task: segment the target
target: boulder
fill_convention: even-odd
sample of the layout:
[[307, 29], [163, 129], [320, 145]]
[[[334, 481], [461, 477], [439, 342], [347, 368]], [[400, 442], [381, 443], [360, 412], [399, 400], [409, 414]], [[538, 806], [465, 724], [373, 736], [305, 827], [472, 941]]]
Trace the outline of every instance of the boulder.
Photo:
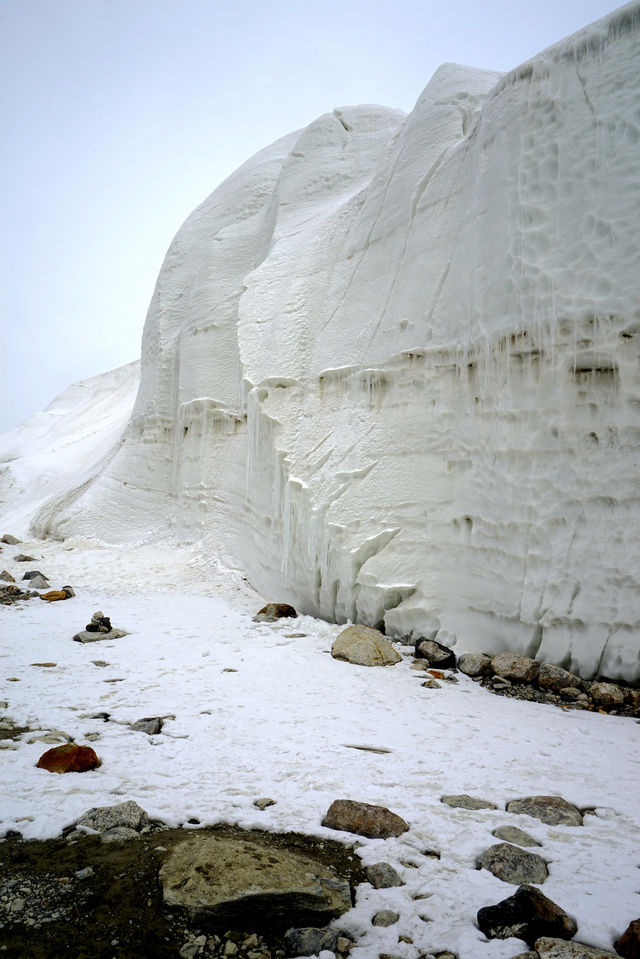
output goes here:
[[499, 654], [491, 659], [491, 669], [496, 675], [511, 681], [520, 682], [531, 683], [536, 680], [539, 672], [539, 663], [535, 660], [525, 655], [509, 651]]
[[384, 807], [351, 800], [334, 800], [322, 821], [323, 826], [334, 829], [353, 833], [371, 838], [387, 838], [399, 836], [410, 828], [401, 817]]
[[621, 705], [624, 701], [624, 694], [621, 688], [614, 684], [605, 682], [593, 682], [590, 688], [590, 694], [594, 702], [598, 705], [606, 707], [613, 707]]
[[336, 952], [339, 935], [339, 931], [329, 928], [304, 927], [306, 928], [290, 928], [285, 934], [283, 940], [283, 950], [287, 956], [308, 956], [319, 955], [321, 951]]
[[468, 810], [493, 809], [497, 808], [494, 804], [487, 800], [472, 797], [466, 794], [458, 794], [454, 795], [448, 795], [442, 796], [440, 801], [445, 804], [455, 808], [462, 808]]
[[50, 589], [50, 584], [46, 578], [41, 574], [37, 573], [37, 574], [30, 578], [29, 584], [31, 588], [39, 590], [44, 589]]
[[563, 668], [547, 663], [540, 665], [538, 677], [538, 685], [542, 688], [554, 692], [558, 692], [567, 687], [575, 687], [580, 688], [582, 684], [580, 678]]
[[430, 639], [418, 639], [415, 643], [415, 656], [418, 658], [424, 658], [433, 666], [442, 669], [452, 668], [456, 666], [456, 656], [449, 647]]
[[388, 909], [382, 909], [375, 913], [372, 919], [372, 926], [388, 927], [397, 923], [400, 917], [398, 912]]
[[14, 557], [14, 562], [31, 562], [36, 560], [36, 557], [31, 556], [24, 554], [19, 554]]
[[296, 618], [298, 615], [295, 609], [291, 605], [284, 603], [268, 603], [255, 615], [254, 620], [258, 622], [263, 621], [273, 621], [282, 618]]
[[113, 806], [93, 807], [81, 816], [76, 825], [87, 827], [102, 833], [117, 827], [122, 827], [139, 831], [149, 824], [148, 815], [135, 801], [130, 800]]
[[530, 847], [534, 846], [538, 847], [542, 844], [522, 830], [517, 827], [507, 825], [496, 828], [493, 832], [492, 835], [506, 842], [512, 843], [521, 846]]
[[5, 570], [0, 571], [0, 580], [11, 583], [15, 583], [16, 581], [12, 574]]
[[14, 536], [10, 534], [4, 534], [0, 540], [3, 543], [7, 545], [18, 545], [21, 541]]
[[576, 941], [570, 942], [560, 938], [540, 937], [535, 944], [536, 954], [541, 959], [619, 959], [616, 953], [597, 947], [593, 947]]
[[545, 862], [538, 854], [527, 852], [518, 846], [503, 842], [492, 846], [484, 852], [479, 861], [480, 867], [486, 869], [498, 878], [513, 885], [532, 884], [542, 884], [548, 876], [548, 870]]
[[615, 947], [618, 954], [626, 959], [640, 959], [640, 919], [636, 919], [631, 922], [621, 937], [615, 942]]
[[375, 889], [388, 888], [402, 886], [405, 884], [403, 880], [396, 870], [388, 863], [383, 862], [378, 862], [366, 868], [367, 879]]
[[582, 826], [583, 822], [582, 815], [577, 807], [559, 796], [535, 796], [514, 800], [508, 803], [506, 808], [508, 812], [513, 814], [528, 815], [550, 825]]
[[523, 939], [531, 948], [542, 935], [563, 939], [571, 939], [577, 931], [577, 923], [557, 905], [534, 886], [524, 884], [510, 897], [494, 905], [481, 908], [477, 914], [478, 926], [488, 939], [499, 938], [504, 939], [513, 937]]
[[50, 772], [61, 773], [90, 771], [99, 767], [101, 762], [94, 750], [90, 747], [68, 743], [48, 750], [39, 759], [36, 766]]
[[353, 625], [342, 631], [334, 641], [331, 652], [333, 658], [355, 664], [369, 667], [394, 665], [401, 661], [402, 657], [378, 630], [362, 625]]
[[458, 660], [458, 668], [465, 674], [471, 677], [481, 676], [486, 675], [491, 672], [491, 659], [488, 655], [481, 653], [464, 653]]
[[48, 579], [47, 578], [44, 573], [38, 570], [30, 570], [26, 571], [22, 577], [22, 580], [31, 580], [40, 577], [44, 579]]
[[185, 909], [197, 924], [223, 930], [231, 928], [260, 932], [264, 929], [283, 931], [292, 927], [323, 926], [352, 907], [350, 885], [331, 867], [308, 853], [285, 847], [269, 834], [253, 834], [247, 837], [220, 835], [192, 835], [175, 846], [161, 867], [160, 876], [165, 904]]
[[162, 729], [163, 723], [162, 717], [146, 717], [148, 718], [143, 718], [130, 724], [130, 730], [143, 732], [149, 735], [155, 735], [160, 733]]

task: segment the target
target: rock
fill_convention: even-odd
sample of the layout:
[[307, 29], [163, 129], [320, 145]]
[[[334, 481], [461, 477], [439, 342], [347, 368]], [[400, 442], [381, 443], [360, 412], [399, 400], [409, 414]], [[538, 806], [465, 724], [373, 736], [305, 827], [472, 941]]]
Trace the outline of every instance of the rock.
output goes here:
[[10, 534], [4, 534], [0, 540], [3, 543], [7, 545], [19, 545], [21, 541], [14, 536]]
[[198, 924], [260, 932], [263, 928], [284, 930], [291, 927], [322, 926], [351, 908], [350, 885], [331, 867], [309, 853], [282, 847], [277, 838], [266, 834], [251, 834], [249, 838], [218, 835], [192, 835], [175, 846], [161, 867], [160, 876], [165, 904], [185, 909]]
[[11, 583], [15, 583], [16, 581], [12, 574], [5, 570], [0, 571], [0, 580]]
[[263, 621], [274, 621], [280, 618], [296, 618], [298, 615], [295, 609], [291, 605], [284, 603], [268, 603], [254, 616], [254, 621], [260, 622]]
[[14, 562], [31, 562], [36, 560], [36, 557], [31, 556], [23, 554], [19, 554], [14, 557]]
[[564, 699], [574, 702], [581, 700], [588, 702], [588, 697], [580, 688], [573, 686], [569, 686], [559, 689], [559, 695]]
[[636, 919], [631, 922], [625, 931], [615, 944], [615, 948], [618, 954], [626, 959], [640, 959], [640, 919]]
[[359, 665], [371, 667], [393, 665], [401, 661], [402, 657], [378, 630], [362, 625], [353, 625], [342, 631], [335, 640], [330, 654], [336, 659]]
[[401, 817], [384, 807], [351, 800], [334, 800], [322, 821], [323, 826], [334, 829], [353, 833], [371, 838], [387, 838], [399, 836], [410, 828]]
[[397, 923], [400, 917], [398, 913], [392, 910], [386, 909], [377, 911], [372, 919], [372, 924], [375, 926], [388, 927]]
[[61, 773], [90, 771], [99, 767], [101, 762], [94, 750], [90, 747], [68, 743], [50, 749], [42, 755], [36, 764], [37, 768], [41, 768], [51, 772]]
[[105, 633], [101, 632], [81, 631], [73, 636], [73, 640], [84, 644], [117, 639], [129, 635], [128, 631], [112, 628], [109, 632]]
[[326, 928], [304, 927], [306, 928], [291, 928], [285, 934], [283, 941], [283, 949], [288, 956], [308, 956], [317, 955], [324, 950], [335, 952], [337, 948], [337, 943], [339, 936], [337, 930]]
[[536, 954], [541, 959], [620, 959], [615, 953], [597, 947], [593, 947], [576, 941], [569, 942], [560, 938], [541, 937], [535, 943]]
[[71, 598], [76, 596], [75, 591], [71, 586], [67, 585], [66, 585], [62, 587], [63, 591], [67, 594], [67, 598]]
[[571, 939], [577, 931], [577, 924], [556, 904], [534, 886], [523, 885], [510, 897], [494, 905], [481, 908], [476, 915], [479, 928], [489, 939], [498, 938], [504, 939], [513, 937], [523, 939], [531, 948], [540, 936], [548, 936], [564, 939]]
[[461, 672], [471, 677], [487, 675], [491, 670], [491, 659], [488, 655], [481, 653], [464, 653], [458, 660], [458, 667]]
[[147, 813], [134, 801], [130, 800], [113, 806], [93, 807], [81, 816], [76, 825], [87, 827], [102, 833], [117, 827], [123, 827], [137, 831], [147, 826], [149, 822]]
[[444, 669], [456, 667], [456, 656], [449, 647], [430, 639], [418, 639], [415, 644], [415, 656], [418, 658], [425, 658], [432, 666]]
[[537, 661], [525, 655], [509, 651], [499, 654], [491, 659], [491, 667], [494, 673], [503, 678], [513, 681], [530, 683], [535, 681], [539, 672], [539, 665]]
[[33, 577], [30, 581], [30, 586], [34, 589], [41, 590], [50, 588], [50, 584], [45, 578], [40, 575]]
[[40, 577], [43, 579], [47, 579], [44, 573], [38, 570], [30, 570], [26, 571], [22, 577], [22, 580], [31, 580]]
[[624, 695], [625, 703], [630, 706], [634, 710], [640, 710], [640, 689], [628, 688], [624, 688]]
[[267, 797], [262, 797], [254, 800], [253, 805], [260, 810], [263, 811], [267, 808], [276, 804], [276, 801], [271, 798]]
[[566, 687], [575, 687], [580, 688], [582, 684], [581, 680], [573, 674], [561, 667], [546, 663], [540, 665], [538, 677], [538, 685], [542, 688], [552, 691], [557, 692]]
[[433, 679], [429, 679], [420, 684], [422, 688], [434, 689], [438, 689], [442, 688], [441, 684], [437, 680]]
[[583, 822], [582, 815], [576, 806], [558, 796], [535, 796], [514, 800], [508, 803], [506, 808], [509, 813], [523, 815], [528, 815], [550, 825], [582, 826]]
[[65, 600], [69, 598], [67, 594], [64, 590], [52, 590], [45, 593], [40, 594], [40, 598], [48, 602], [52, 602], [61, 601]]
[[388, 863], [383, 862], [378, 862], [366, 868], [367, 879], [375, 889], [388, 888], [402, 886], [405, 884], [403, 880], [396, 870]]
[[155, 735], [161, 732], [163, 724], [163, 719], [160, 717], [147, 717], [129, 724], [131, 730], [143, 732], [149, 735]]
[[441, 797], [441, 802], [449, 806], [456, 808], [461, 808], [469, 810], [490, 809], [496, 809], [497, 807], [489, 801], [472, 797], [466, 794], [460, 794], [456, 795], [446, 795]]
[[489, 871], [498, 878], [513, 885], [532, 884], [542, 884], [548, 876], [548, 870], [545, 862], [538, 854], [527, 852], [518, 846], [507, 843], [500, 843], [492, 846], [484, 852], [480, 859], [480, 866]]
[[527, 833], [517, 827], [507, 825], [498, 828], [493, 831], [492, 835], [507, 842], [527, 847], [540, 847], [541, 843], [536, 840]]
[[593, 682], [590, 688], [590, 694], [594, 702], [599, 705], [608, 707], [621, 705], [624, 701], [624, 693], [617, 685], [605, 682]]

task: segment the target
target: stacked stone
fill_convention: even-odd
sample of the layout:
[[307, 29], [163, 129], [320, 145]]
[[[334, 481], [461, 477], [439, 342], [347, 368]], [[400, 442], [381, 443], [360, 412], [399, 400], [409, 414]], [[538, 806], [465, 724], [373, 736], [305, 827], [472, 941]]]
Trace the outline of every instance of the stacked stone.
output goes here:
[[109, 633], [112, 629], [112, 625], [109, 617], [104, 615], [102, 611], [97, 611], [92, 614], [91, 622], [87, 624], [85, 628], [87, 632], [94, 632]]

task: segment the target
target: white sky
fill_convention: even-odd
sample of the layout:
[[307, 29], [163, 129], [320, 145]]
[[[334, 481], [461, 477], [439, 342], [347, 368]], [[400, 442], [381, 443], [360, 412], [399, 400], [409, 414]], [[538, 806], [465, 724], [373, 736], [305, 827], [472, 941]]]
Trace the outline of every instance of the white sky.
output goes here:
[[145, 313], [165, 251], [184, 218], [217, 184], [260, 148], [339, 105], [371, 102], [410, 110], [436, 68], [446, 60], [505, 71], [619, 6], [612, 0], [278, 0], [0, 0], [0, 161], [2, 230], [0, 240], [0, 315], [3, 319], [0, 376], [0, 434], [48, 404], [66, 385], [138, 358]]

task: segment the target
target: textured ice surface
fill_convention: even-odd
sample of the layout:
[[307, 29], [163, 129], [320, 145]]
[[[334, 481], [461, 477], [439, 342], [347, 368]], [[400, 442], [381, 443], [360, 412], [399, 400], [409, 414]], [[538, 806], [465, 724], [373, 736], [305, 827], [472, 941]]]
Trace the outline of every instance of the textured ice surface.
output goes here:
[[259, 591], [323, 618], [385, 626], [388, 635], [428, 635], [469, 650], [517, 649], [582, 673], [639, 678], [638, 525], [640, 282], [640, 6], [632, 3], [504, 76], [447, 64], [437, 71], [409, 116], [377, 106], [337, 109], [256, 155], [215, 191], [186, 221], [166, 255], [144, 331], [140, 390], [123, 443], [93, 481], [42, 511], [33, 528], [61, 535], [95, 535], [112, 542], [143, 538], [171, 523], [181, 541], [195, 540], [241, 564]]

